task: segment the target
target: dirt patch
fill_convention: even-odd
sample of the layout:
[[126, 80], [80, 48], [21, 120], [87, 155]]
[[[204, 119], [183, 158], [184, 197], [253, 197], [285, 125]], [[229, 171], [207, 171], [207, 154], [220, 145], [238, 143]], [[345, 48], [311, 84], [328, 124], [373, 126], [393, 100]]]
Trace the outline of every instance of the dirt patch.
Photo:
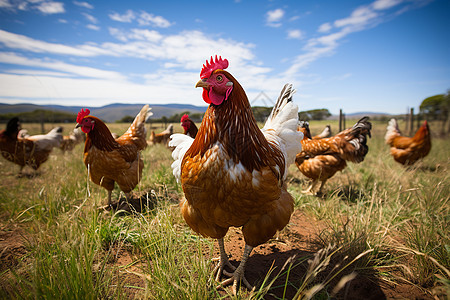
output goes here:
[[[292, 299], [297, 291], [291, 284], [285, 291], [284, 287], [287, 277], [287, 262], [292, 261], [293, 265], [289, 272], [289, 281], [294, 285], [303, 281], [308, 267], [308, 262], [321, 247], [318, 241], [318, 234], [326, 229], [326, 224], [311, 217], [296, 209], [292, 216], [289, 225], [277, 236], [254, 249], [247, 263], [245, 275], [250, 284], [259, 288], [267, 273], [272, 267], [273, 271], [270, 279], [284, 270], [275, 282], [266, 299], [281, 299], [283, 295], [287, 299]], [[420, 289], [407, 284], [390, 285], [382, 282], [369, 271], [364, 274], [357, 274], [355, 278], [347, 283], [336, 295], [334, 299], [435, 299]], [[245, 244], [240, 229], [231, 227], [225, 239], [225, 248], [231, 263], [235, 266], [239, 265]], [[329, 268], [318, 275], [319, 280], [328, 276], [327, 271], [334, 265], [331, 261]], [[333, 288], [338, 283], [340, 276], [329, 285]], [[216, 243], [214, 254], [218, 257], [219, 251]]]
[[145, 288], [146, 284], [145, 275], [142, 271], [145, 267], [143, 262], [140, 260], [139, 256], [135, 255], [132, 250], [125, 247], [120, 247], [116, 246], [111, 252], [111, 255], [108, 264], [113, 266], [116, 273], [114, 280], [114, 285], [119, 286], [129, 299], [139, 298], [138, 296]]

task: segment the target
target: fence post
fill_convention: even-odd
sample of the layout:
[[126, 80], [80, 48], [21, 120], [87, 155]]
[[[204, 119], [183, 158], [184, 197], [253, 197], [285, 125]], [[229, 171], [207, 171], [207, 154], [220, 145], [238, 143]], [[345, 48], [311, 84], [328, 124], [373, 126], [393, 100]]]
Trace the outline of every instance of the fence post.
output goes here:
[[414, 133], [414, 108], [411, 108], [410, 111], [410, 121], [409, 128], [410, 126], [409, 133], [411, 137]]
[[40, 121], [41, 125], [41, 133], [43, 134], [45, 133], [44, 122], [44, 112], [41, 112], [41, 123]]
[[340, 109], [339, 118], [339, 131], [340, 133], [343, 129], [342, 130], [343, 120], [343, 116], [342, 109]]
[[408, 106], [407, 109], [407, 111], [405, 115], [405, 128], [404, 133], [406, 134], [408, 133], [408, 129], [409, 115], [410, 110]]

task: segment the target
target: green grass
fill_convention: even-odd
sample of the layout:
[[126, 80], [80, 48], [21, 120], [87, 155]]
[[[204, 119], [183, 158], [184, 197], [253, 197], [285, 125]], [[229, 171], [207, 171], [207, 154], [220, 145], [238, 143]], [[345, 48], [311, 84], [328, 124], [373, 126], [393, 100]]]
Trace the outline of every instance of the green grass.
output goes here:
[[[3, 250], [2, 257], [10, 257], [1, 265], [0, 298], [28, 299], [33, 298], [62, 299], [125, 299], [134, 298], [167, 299], [213, 299], [230, 297], [228, 290], [220, 292], [215, 289], [216, 283], [211, 275], [214, 240], [196, 236], [182, 220], [177, 203], [183, 192], [172, 175], [170, 151], [162, 146], [149, 147], [141, 153], [145, 163], [142, 180], [133, 192], [147, 198], [152, 207], [140, 213], [104, 212], [96, 208], [106, 203], [107, 192], [89, 181], [82, 159], [83, 145], [78, 145], [73, 152], [63, 154], [56, 148], [48, 162], [42, 164], [40, 176], [17, 178], [18, 167], [2, 159], [0, 165], [3, 171], [0, 175], [0, 216], [1, 232], [24, 237], [22, 251]], [[296, 209], [323, 222], [327, 226], [315, 237], [322, 250], [311, 256], [293, 258], [287, 262], [282, 270], [268, 269], [263, 285], [253, 292], [242, 292], [237, 299], [263, 299], [275, 286], [276, 274], [285, 279], [283, 284], [296, 289], [298, 298], [326, 299], [355, 274], [369, 273], [383, 281], [408, 284], [419, 287], [431, 295], [448, 296], [450, 284], [449, 195], [450, 140], [433, 138], [431, 154], [412, 168], [406, 169], [392, 160], [383, 139], [386, 123], [373, 122], [373, 135], [369, 142], [369, 153], [362, 164], [351, 164], [326, 183], [324, 198], [303, 195], [300, 191], [306, 187], [307, 181], [294, 165], [290, 167], [289, 189], [295, 199]], [[313, 134], [320, 132], [327, 123], [331, 123], [333, 132], [336, 134], [337, 122], [310, 122]], [[120, 134], [127, 129], [127, 124], [111, 124], [112, 130]], [[304, 270], [300, 280], [292, 275], [296, 266], [303, 266]], [[31, 134], [39, 133], [39, 125], [27, 127]], [[113, 193], [113, 199], [119, 197], [120, 191], [117, 187]], [[71, 125], [64, 125], [67, 133], [72, 129]], [[125, 253], [130, 261], [122, 262]], [[182, 131], [176, 123], [175, 131]], [[354, 123], [347, 120], [347, 127]]]

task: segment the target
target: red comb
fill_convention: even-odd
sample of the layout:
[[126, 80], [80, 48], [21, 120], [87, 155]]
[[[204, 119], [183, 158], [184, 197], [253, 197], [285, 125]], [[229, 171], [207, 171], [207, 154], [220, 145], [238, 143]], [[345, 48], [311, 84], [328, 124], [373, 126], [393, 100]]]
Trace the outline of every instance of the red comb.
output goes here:
[[77, 123], [81, 123], [83, 118], [86, 116], [88, 116], [90, 114], [90, 110], [86, 108], [87, 109], [81, 109], [77, 116]]
[[206, 59], [206, 64], [203, 64], [203, 67], [201, 71], [200, 76], [201, 79], [209, 77], [214, 70], [221, 69], [226, 69], [228, 66], [228, 60], [226, 59], [222, 59], [221, 56], [217, 57], [217, 55], [215, 56], [215, 60], [214, 62], [212, 55], [209, 63]]
[[187, 114], [184, 114], [181, 118], [181, 122], [183, 122], [189, 118]]

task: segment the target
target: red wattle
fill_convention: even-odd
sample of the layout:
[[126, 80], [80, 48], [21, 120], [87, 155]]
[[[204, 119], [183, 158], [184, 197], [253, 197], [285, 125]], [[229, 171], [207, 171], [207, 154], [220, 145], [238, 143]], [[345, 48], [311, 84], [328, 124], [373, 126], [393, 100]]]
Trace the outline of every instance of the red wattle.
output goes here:
[[207, 89], [203, 89], [203, 91], [202, 96], [204, 101], [209, 104], [211, 103], [211, 100], [209, 98], [208, 91]]

